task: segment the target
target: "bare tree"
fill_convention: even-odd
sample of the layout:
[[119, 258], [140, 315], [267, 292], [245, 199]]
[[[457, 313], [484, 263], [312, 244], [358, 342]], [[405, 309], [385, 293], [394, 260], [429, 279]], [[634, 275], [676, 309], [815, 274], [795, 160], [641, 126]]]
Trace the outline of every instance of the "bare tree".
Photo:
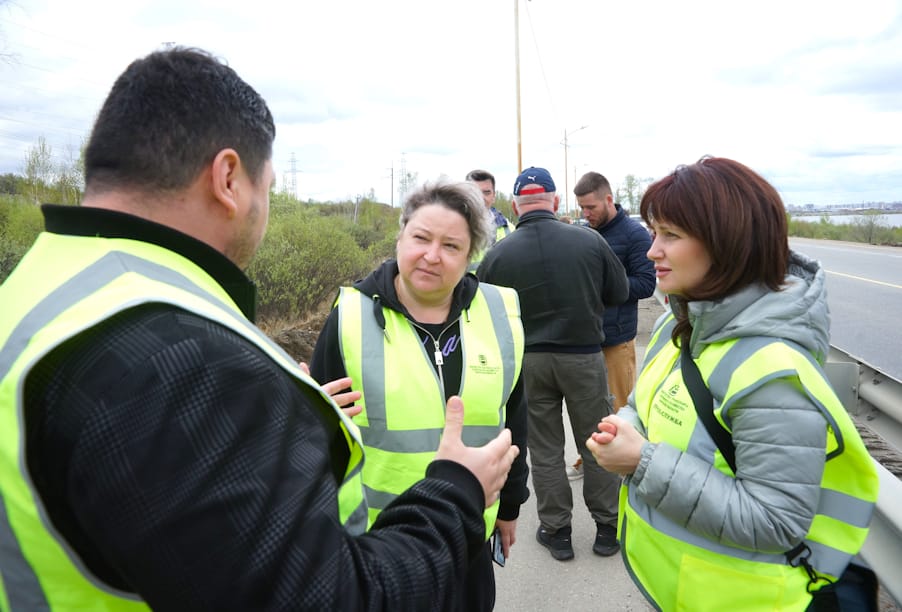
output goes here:
[[864, 212], [853, 220], [853, 224], [862, 239], [869, 244], [878, 244], [878, 238], [887, 222], [887, 217], [876, 210], [872, 210]]
[[627, 174], [622, 185], [618, 186], [614, 193], [615, 201], [620, 204], [628, 212], [634, 212], [638, 211], [641, 200], [647, 187], [654, 179], [648, 178], [639, 178], [631, 174]]
[[55, 169], [52, 157], [52, 149], [44, 137], [40, 136], [36, 145], [29, 149], [26, 153], [24, 171], [28, 192], [35, 204], [41, 204], [47, 192], [47, 188], [53, 183]]
[[80, 154], [77, 158], [73, 149], [70, 145], [67, 149], [67, 156], [56, 167], [56, 177], [55, 186], [59, 193], [60, 203], [64, 204], [77, 203], [84, 188], [83, 167], [83, 146]]

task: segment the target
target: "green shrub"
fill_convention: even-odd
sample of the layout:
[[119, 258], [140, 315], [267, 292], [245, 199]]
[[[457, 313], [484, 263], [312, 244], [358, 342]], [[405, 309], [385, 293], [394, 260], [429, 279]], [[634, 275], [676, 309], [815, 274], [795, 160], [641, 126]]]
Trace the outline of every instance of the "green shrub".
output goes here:
[[0, 282], [6, 279], [33, 243], [43, 228], [43, 217], [39, 207], [29, 203], [24, 196], [13, 196], [0, 194]]
[[292, 212], [273, 215], [265, 238], [248, 272], [258, 287], [258, 317], [297, 320], [305, 317], [334, 297], [338, 287], [360, 278], [369, 271], [371, 262], [366, 252], [357, 245], [342, 222], [336, 223], [335, 217], [321, 217], [312, 208], [298, 207]]
[[832, 224], [827, 215], [823, 215], [815, 221], [813, 217], [798, 218], [789, 220], [789, 235], [792, 236], [824, 240], [833, 240], [868, 243], [877, 245], [902, 246], [902, 228], [891, 228], [884, 225], [880, 214], [869, 214], [865, 213], [848, 224]]
[[[364, 276], [385, 259], [393, 256], [398, 226], [398, 209], [364, 200], [357, 207], [353, 204], [333, 205], [302, 203], [287, 194], [271, 194], [270, 218], [267, 233], [254, 260], [247, 272], [258, 287], [258, 317], [286, 321], [303, 320], [331, 301], [340, 286], [348, 284]], [[6, 278], [43, 229], [43, 219], [39, 207], [31, 204], [25, 195], [0, 195], [0, 283]]]

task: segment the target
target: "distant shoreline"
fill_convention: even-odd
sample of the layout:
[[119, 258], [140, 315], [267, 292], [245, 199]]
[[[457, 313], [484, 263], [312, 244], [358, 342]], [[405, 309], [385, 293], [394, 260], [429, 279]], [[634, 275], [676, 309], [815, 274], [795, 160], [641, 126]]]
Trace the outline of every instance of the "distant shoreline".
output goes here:
[[902, 228], [902, 210], [886, 211], [875, 209], [868, 211], [863, 210], [849, 212], [847, 208], [833, 212], [802, 212], [788, 211], [791, 219], [806, 223], [816, 223], [825, 217], [831, 225], [855, 225], [870, 216], [878, 217], [879, 225], [884, 227], [897, 228]]

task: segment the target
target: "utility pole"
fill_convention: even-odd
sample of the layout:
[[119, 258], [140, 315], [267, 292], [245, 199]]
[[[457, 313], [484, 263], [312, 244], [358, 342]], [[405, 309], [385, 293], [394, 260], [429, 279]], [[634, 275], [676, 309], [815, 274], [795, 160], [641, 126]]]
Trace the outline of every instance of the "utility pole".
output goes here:
[[521, 127], [521, 95], [520, 72], [520, 54], [519, 31], [519, 4], [520, 0], [514, 0], [515, 50], [515, 66], [516, 98], [516, 116], [517, 160], [517, 169], [518, 175], [522, 170], [522, 150]]
[[394, 165], [392, 160], [392, 165], [390, 168], [386, 168], [390, 171], [391, 189], [391, 207], [394, 208]]
[[290, 181], [289, 186], [290, 192], [296, 200], [298, 198], [297, 187], [297, 183], [296, 176], [299, 171], [297, 170], [295, 153], [292, 152], [290, 160], [290, 169], [288, 173], [290, 176]]
[[402, 157], [400, 162], [399, 177], [399, 203], [403, 203], [405, 196], [413, 187], [415, 182], [413, 176], [407, 171], [406, 154], [402, 152]]
[[568, 136], [589, 127], [584, 125], [568, 133], [565, 127], [564, 132], [564, 137], [562, 143], [564, 147], [564, 169], [565, 191], [565, 214], [569, 214], [569, 193], [568, 178], [569, 174], [568, 157]]

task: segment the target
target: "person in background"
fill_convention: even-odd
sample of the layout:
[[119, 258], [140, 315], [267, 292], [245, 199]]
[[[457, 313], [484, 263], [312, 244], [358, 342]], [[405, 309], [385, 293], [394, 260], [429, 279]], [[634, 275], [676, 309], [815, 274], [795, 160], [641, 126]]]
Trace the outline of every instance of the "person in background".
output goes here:
[[[477, 169], [467, 173], [466, 180], [474, 183], [481, 193], [486, 208], [491, 215], [494, 226], [494, 232], [486, 248], [489, 248], [514, 231], [514, 226], [494, 205], [496, 198], [496, 186], [495, 177], [488, 171]], [[484, 250], [477, 253], [472, 257], [468, 268], [468, 272], [475, 272], [484, 255]]]
[[[462, 437], [473, 445], [494, 438], [504, 426], [511, 431], [515, 445], [526, 448], [527, 409], [521, 377], [524, 337], [516, 291], [483, 283], [466, 271], [469, 260], [487, 245], [494, 230], [475, 185], [441, 180], [421, 186], [409, 194], [402, 206], [395, 260], [389, 260], [352, 287], [343, 287], [317, 341], [311, 365], [312, 377], [322, 381], [350, 376], [363, 399], [350, 410], [360, 430], [368, 458], [362, 473], [372, 522], [395, 497], [419, 478], [439, 447], [439, 434], [444, 423], [442, 407], [450, 396], [461, 396], [467, 408]], [[515, 460], [499, 501], [485, 512], [485, 541], [497, 530], [505, 559], [516, 540], [516, 525], [521, 504], [528, 498], [526, 453]], [[491, 610], [495, 601], [495, 586], [489, 542], [471, 562], [464, 589], [465, 610]]]
[[450, 400], [442, 444], [420, 480], [385, 509], [367, 534], [361, 471], [364, 456], [357, 432], [327, 394], [254, 325], [255, 287], [243, 273], [265, 233], [274, 174], [271, 161], [275, 126], [266, 102], [228, 66], [201, 50], [171, 47], [132, 62], [114, 84], [98, 115], [85, 151], [86, 188], [82, 206], [43, 206], [46, 228], [0, 288], [0, 540], [0, 608], [16, 610], [343, 610], [462, 609], [460, 590], [470, 559], [484, 548], [483, 508], [494, 503], [516, 452], [506, 431], [480, 449], [461, 443], [462, 406], [458, 397]]
[[[614, 411], [625, 405], [636, 380], [636, 341], [638, 318], [638, 301], [653, 295], [656, 285], [654, 265], [646, 256], [651, 243], [650, 234], [619, 205], [615, 204], [609, 181], [601, 174], [596, 172], [588, 172], [581, 177], [573, 190], [583, 216], [593, 228], [604, 237], [623, 265], [630, 285], [629, 299], [622, 304], [606, 308], [604, 314], [604, 340], [602, 344], [607, 372], [608, 387], [614, 398]], [[568, 470], [568, 477], [572, 479], [582, 477], [582, 460], [580, 456]]]
[[[529, 167], [518, 176], [513, 189], [515, 213], [520, 216], [517, 231], [488, 251], [478, 270], [479, 279], [518, 290], [526, 339], [524, 370], [529, 416], [529, 450], [540, 525], [536, 537], [555, 559], [564, 561], [575, 557], [571, 540], [572, 492], [565, 472], [562, 410], [564, 400], [575, 440], [585, 440], [596, 427], [599, 417], [611, 413], [601, 344], [604, 338], [602, 322], [604, 307], [621, 303], [628, 298], [629, 286], [621, 263], [599, 233], [557, 221], [555, 214], [560, 202], [553, 179], [544, 168]], [[597, 528], [592, 551], [605, 557], [620, 550], [616, 538], [617, 494], [619, 477], [598, 467], [584, 445], [580, 449], [587, 462], [583, 498]]]
[[[668, 295], [672, 312], [657, 322], [638, 381], [626, 407], [602, 420], [587, 444], [600, 465], [624, 476], [619, 534], [630, 575], [655, 608], [666, 610], [847, 610], [835, 600], [843, 584], [869, 571], [849, 564], [864, 542], [879, 488], [875, 466], [850, 418], [821, 370], [829, 349], [829, 322], [824, 271], [817, 262], [789, 249], [785, 208], [776, 190], [758, 174], [735, 160], [704, 157], [651, 185], [642, 198], [640, 212], [655, 235], [647, 256], [653, 261], [660, 290]], [[712, 417], [709, 426], [700, 415]]]

